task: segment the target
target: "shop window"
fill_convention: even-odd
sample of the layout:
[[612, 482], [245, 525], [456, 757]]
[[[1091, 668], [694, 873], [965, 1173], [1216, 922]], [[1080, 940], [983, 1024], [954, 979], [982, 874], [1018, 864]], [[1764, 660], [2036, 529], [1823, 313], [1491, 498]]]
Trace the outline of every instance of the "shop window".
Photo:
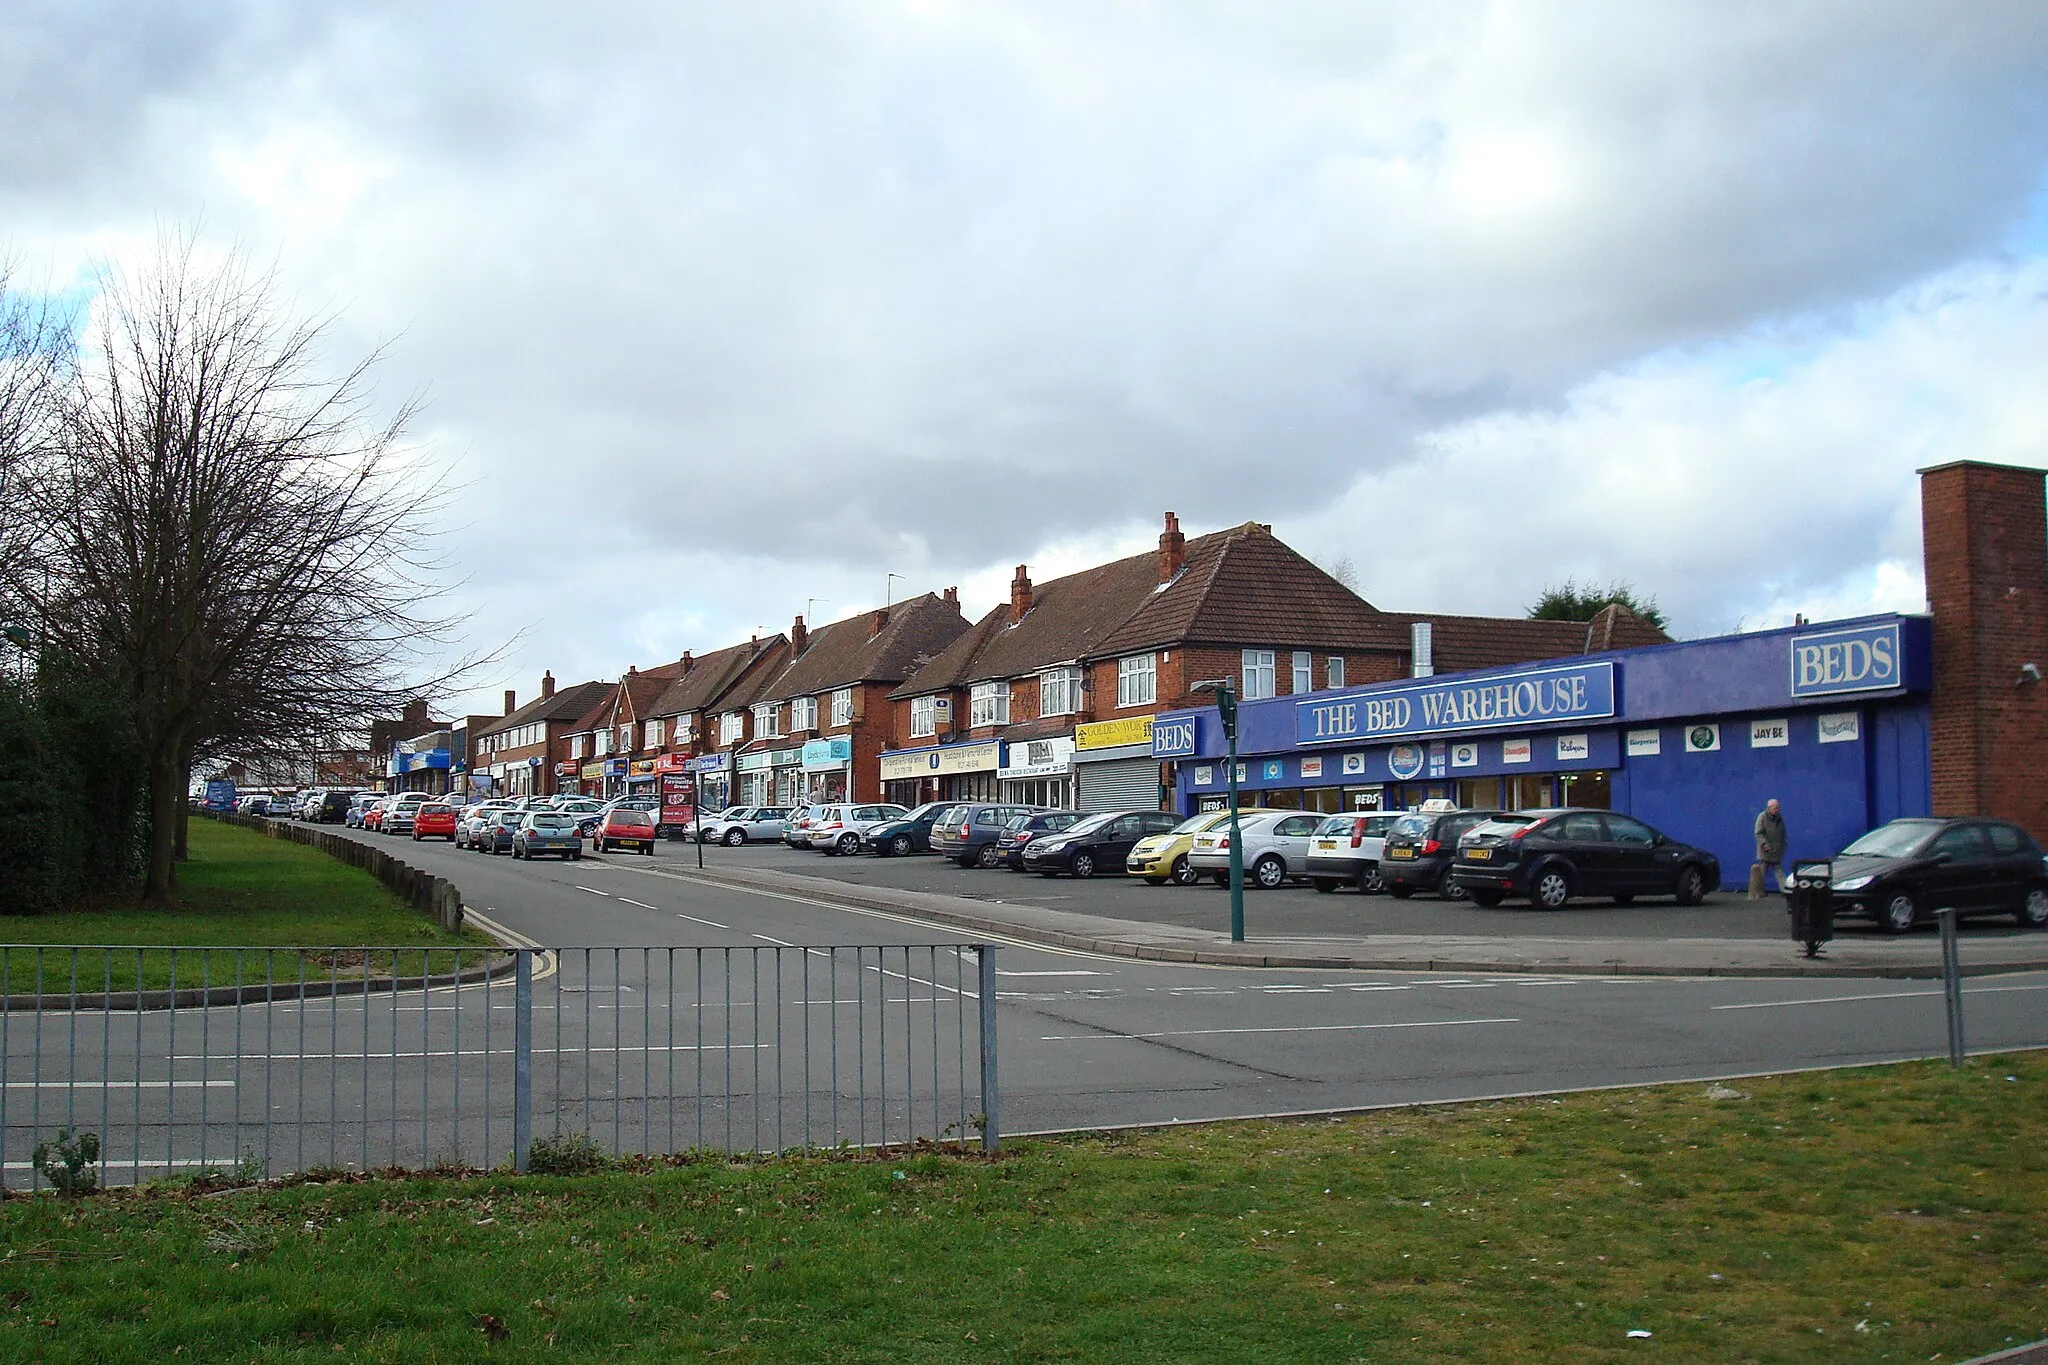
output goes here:
[[1155, 654], [1146, 654], [1119, 659], [1117, 704], [1119, 708], [1153, 704], [1156, 699], [1156, 671]]
[[1345, 659], [1341, 656], [1330, 656], [1326, 663], [1327, 686], [1332, 689], [1338, 689], [1345, 686]]
[[1275, 650], [1242, 650], [1242, 681], [1240, 697], [1245, 700], [1269, 698], [1277, 695], [1276, 662]]
[[972, 687], [970, 726], [1004, 725], [1009, 723], [1009, 688], [1006, 680], [988, 683], [977, 683]]
[[1040, 704], [1038, 713], [1042, 716], [1072, 715], [1080, 709], [1081, 670], [1077, 668], [1061, 668], [1039, 675]]
[[910, 706], [910, 735], [914, 738], [934, 736], [936, 732], [937, 697], [933, 696], [913, 697]]
[[801, 697], [791, 701], [791, 732], [798, 733], [817, 729], [818, 704], [816, 697]]
[[830, 724], [834, 727], [850, 726], [853, 721], [853, 699], [852, 688], [835, 690], [831, 695]]
[[1292, 661], [1291, 693], [1297, 695], [1313, 691], [1312, 668], [1312, 654], [1308, 651], [1294, 651]]

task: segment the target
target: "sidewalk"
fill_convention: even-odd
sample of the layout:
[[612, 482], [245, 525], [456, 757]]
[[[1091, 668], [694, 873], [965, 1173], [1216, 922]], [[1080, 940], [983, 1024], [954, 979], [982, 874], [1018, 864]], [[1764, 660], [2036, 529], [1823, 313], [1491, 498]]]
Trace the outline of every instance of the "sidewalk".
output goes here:
[[[1257, 967], [1562, 974], [1784, 977], [1835, 976], [1937, 978], [1941, 971], [1939, 937], [1927, 932], [1896, 938], [1858, 934], [1827, 944], [1822, 958], [1809, 960], [1791, 939], [1585, 938], [1378, 935], [1229, 941], [1227, 932], [1206, 932], [1034, 906], [998, 903], [941, 894], [848, 884], [844, 881], [761, 869], [669, 867], [659, 875], [772, 892], [833, 904], [900, 914], [967, 931], [1116, 956], [1162, 961]], [[1963, 939], [1962, 970], [1969, 975], [2048, 969], [2048, 933]]]

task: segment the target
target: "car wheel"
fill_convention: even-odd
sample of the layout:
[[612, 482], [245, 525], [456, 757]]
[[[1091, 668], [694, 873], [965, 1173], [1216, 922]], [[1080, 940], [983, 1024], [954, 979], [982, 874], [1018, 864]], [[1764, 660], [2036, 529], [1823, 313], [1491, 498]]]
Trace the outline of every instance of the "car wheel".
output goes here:
[[898, 834], [891, 839], [887, 846], [888, 853], [894, 856], [909, 856], [913, 850], [913, 842], [909, 834]]
[[567, 855], [570, 861], [581, 861], [583, 854], [580, 848]]
[[1183, 855], [1175, 859], [1171, 869], [1170, 878], [1177, 886], [1193, 886], [1199, 879], [1199, 873], [1192, 865], [1187, 856]]
[[1334, 893], [1337, 888], [1338, 883], [1335, 879], [1318, 877], [1312, 880], [1312, 884], [1316, 892], [1324, 894]]
[[2041, 928], [2048, 925], [2048, 888], [2037, 886], [2029, 888], [2021, 906], [2015, 913], [2015, 919], [2018, 925], [2024, 928]]
[[1885, 932], [1892, 934], [1903, 934], [1912, 929], [1917, 920], [1917, 905], [1914, 897], [1910, 892], [1902, 890], [1892, 894], [1885, 902], [1878, 918], [1880, 926]]
[[975, 858], [970, 854], [970, 856], [956, 857], [952, 860], [959, 866], [966, 869], [972, 869], [975, 865]]
[[1230, 884], [1230, 878], [1228, 872], [1217, 872], [1211, 874], [1212, 881], [1219, 888], [1228, 888]]
[[1635, 899], [1635, 895], [1628, 893], [1621, 893], [1614, 895], [1613, 900], [1616, 905], [1622, 907], [1626, 907], [1632, 905]]
[[1141, 879], [1149, 886], [1156, 887], [1164, 885], [1168, 879], [1163, 877], [1148, 876]]
[[1698, 866], [1688, 866], [1681, 871], [1677, 882], [1675, 894], [1677, 903], [1682, 906], [1698, 905], [1703, 901], [1706, 891], [1704, 876]]
[[1499, 906], [1504, 898], [1500, 892], [1489, 890], [1471, 890], [1468, 894], [1473, 903], [1481, 907], [1490, 909]]
[[1559, 910], [1571, 899], [1572, 889], [1570, 879], [1563, 869], [1554, 866], [1542, 869], [1536, 876], [1531, 886], [1531, 901], [1545, 910]]
[[1082, 879], [1092, 878], [1095, 874], [1096, 864], [1094, 856], [1088, 852], [1082, 851], [1074, 854], [1071, 863], [1071, 872], [1074, 877]]
[[737, 847], [743, 845], [746, 841], [746, 835], [744, 830], [736, 828], [727, 832], [723, 839], [724, 844], [730, 847]]
[[1284, 885], [1287, 875], [1284, 862], [1276, 856], [1269, 854], [1258, 859], [1251, 870], [1255, 884], [1262, 889], [1276, 889]]
[[1000, 850], [994, 842], [984, 843], [979, 851], [976, 858], [978, 866], [984, 869], [993, 869], [999, 865], [1001, 858]]
[[1374, 863], [1365, 866], [1359, 873], [1357, 879], [1357, 888], [1360, 894], [1383, 894], [1387, 889], [1386, 884], [1379, 871], [1378, 865]]
[[1456, 902], [1461, 902], [1467, 899], [1469, 893], [1462, 883], [1456, 878], [1446, 874], [1439, 883], [1438, 892], [1441, 899]]
[[860, 835], [849, 833], [841, 836], [835, 846], [836, 852], [843, 856], [852, 856], [858, 853]]
[[1401, 883], [1390, 883], [1387, 888], [1388, 892], [1396, 899], [1406, 900], [1414, 894], [1414, 887]]

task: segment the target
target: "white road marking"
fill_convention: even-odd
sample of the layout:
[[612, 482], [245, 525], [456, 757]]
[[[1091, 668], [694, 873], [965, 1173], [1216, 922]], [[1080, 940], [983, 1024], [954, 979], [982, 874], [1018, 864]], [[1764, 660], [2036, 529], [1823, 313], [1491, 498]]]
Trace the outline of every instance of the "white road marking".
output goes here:
[[677, 917], [699, 924], [724, 930], [729, 930], [731, 926], [685, 914], [678, 912]]
[[[1760, 1009], [1832, 1003], [1845, 1003], [1912, 998], [1937, 997], [1944, 993], [1939, 990], [1917, 990], [1912, 991], [1810, 998], [1793, 1000], [1728, 1004], [1710, 1007], [1715, 1011]], [[1965, 993], [1971, 995], [1995, 993], [2026, 992], [2048, 990], [2048, 984], [1990, 987], [1965, 987]]]
[[1043, 1035], [1040, 1041], [1113, 1041], [1198, 1036], [1404, 1029], [1455, 1026], [1515, 1024], [1522, 1021], [1515, 1018], [1479, 1019], [1303, 1026], [1224, 1028], [1117, 1034], [1065, 1035]]
[[798, 945], [763, 934], [755, 933], [750, 936], [778, 946], [791, 947], [795, 947]]
[[1109, 975], [1108, 973], [1079, 969], [1071, 970], [1014, 971], [998, 969], [997, 977], [1089, 977]]
[[658, 910], [658, 907], [626, 897], [616, 897], [624, 903], [651, 910]]
[[72, 1081], [54, 1080], [19, 1082], [7, 1082], [5, 1088], [9, 1090], [84, 1088], [146, 1089], [233, 1088], [237, 1083], [233, 1080], [159, 1080], [103, 1079], [80, 1078]]
[[611, 893], [607, 893], [593, 888], [578, 885], [576, 889], [587, 892], [591, 894], [606, 898], [611, 898]]

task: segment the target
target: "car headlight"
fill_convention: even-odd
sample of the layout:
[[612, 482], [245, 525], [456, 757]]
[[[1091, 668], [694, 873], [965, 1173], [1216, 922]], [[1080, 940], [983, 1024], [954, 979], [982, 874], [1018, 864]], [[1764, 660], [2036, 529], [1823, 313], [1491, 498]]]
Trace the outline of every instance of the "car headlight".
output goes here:
[[1068, 847], [1067, 841], [1061, 840], [1055, 840], [1042, 842], [1027, 846], [1041, 852], [1055, 852], [1062, 851]]
[[1866, 874], [1845, 879], [1833, 883], [1833, 889], [1837, 891], [1856, 891], [1868, 886], [1874, 879], [1874, 874]]

